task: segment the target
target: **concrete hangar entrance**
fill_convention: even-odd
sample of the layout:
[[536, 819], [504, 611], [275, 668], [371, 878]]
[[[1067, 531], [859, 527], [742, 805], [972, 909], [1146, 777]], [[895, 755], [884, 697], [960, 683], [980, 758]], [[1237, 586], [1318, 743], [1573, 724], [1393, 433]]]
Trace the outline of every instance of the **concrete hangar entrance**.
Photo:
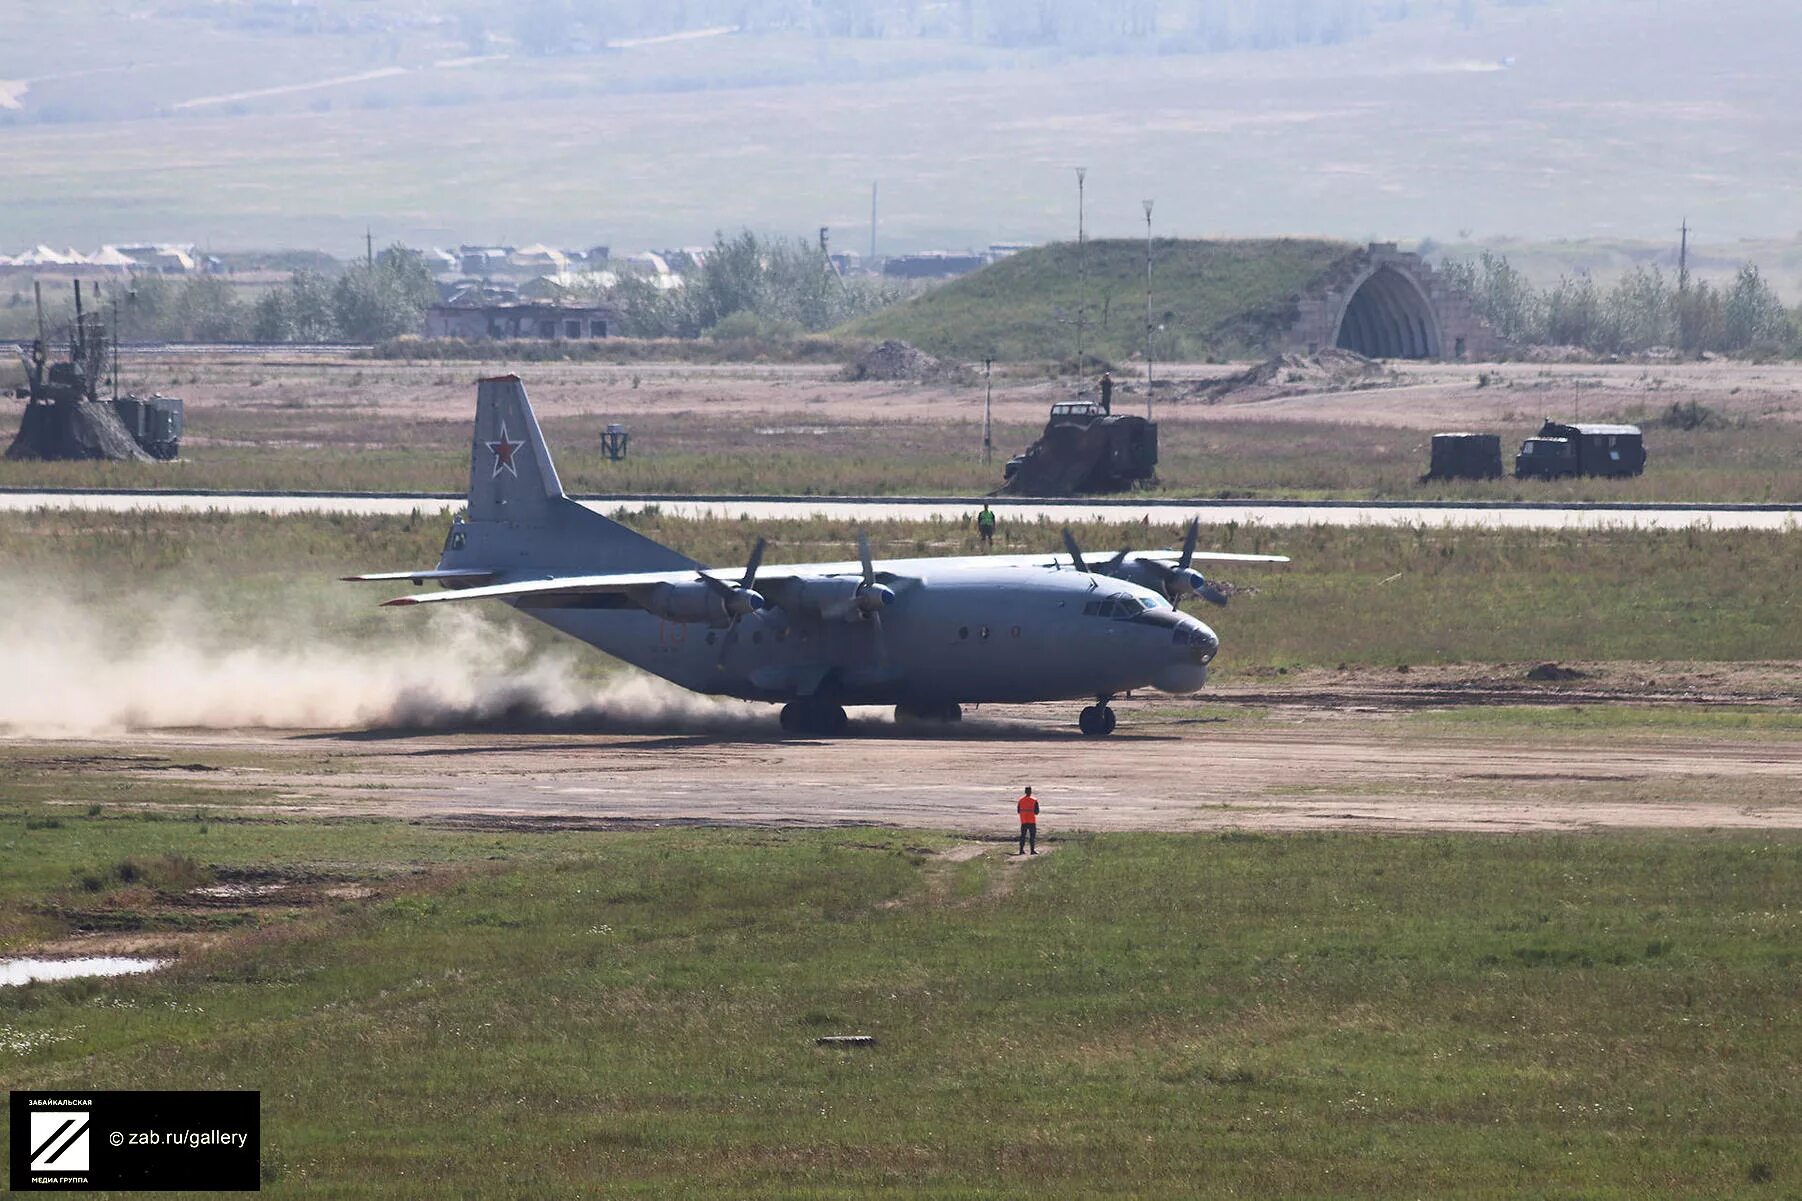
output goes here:
[[1469, 298], [1447, 285], [1419, 255], [1398, 251], [1394, 243], [1375, 243], [1346, 259], [1300, 301], [1298, 318], [1289, 338], [1292, 350], [1313, 352], [1327, 346], [1351, 350], [1371, 358], [1432, 359], [1483, 358], [1498, 348], [1495, 333], [1475, 316]]

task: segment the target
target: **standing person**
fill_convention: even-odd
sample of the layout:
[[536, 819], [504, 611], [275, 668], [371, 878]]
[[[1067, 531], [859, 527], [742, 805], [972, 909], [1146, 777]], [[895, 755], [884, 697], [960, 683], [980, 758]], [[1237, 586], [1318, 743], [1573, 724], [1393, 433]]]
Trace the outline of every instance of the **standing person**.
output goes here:
[[984, 506], [977, 516], [977, 524], [982, 544], [985, 550], [991, 548], [996, 525], [996, 517], [989, 505], [985, 502]]
[[1099, 381], [1099, 385], [1101, 401], [1101, 406], [1105, 414], [1111, 415], [1111, 405], [1114, 385], [1110, 373], [1104, 371]]
[[1020, 824], [1019, 847], [1017, 854], [1026, 854], [1029, 841], [1031, 845], [1030, 854], [1036, 855], [1036, 833], [1037, 817], [1040, 809], [1039, 802], [1034, 798], [1032, 787], [1028, 785], [1016, 804]]

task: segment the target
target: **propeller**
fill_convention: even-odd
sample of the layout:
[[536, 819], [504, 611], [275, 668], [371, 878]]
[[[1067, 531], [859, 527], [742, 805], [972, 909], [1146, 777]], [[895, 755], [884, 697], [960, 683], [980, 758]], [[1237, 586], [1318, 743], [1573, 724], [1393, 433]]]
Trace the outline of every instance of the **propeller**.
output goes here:
[[1186, 533], [1182, 551], [1176, 565], [1168, 565], [1152, 560], [1144, 560], [1160, 574], [1164, 592], [1174, 602], [1179, 602], [1183, 597], [1194, 596], [1214, 605], [1225, 607], [1228, 602], [1228, 594], [1192, 567], [1199, 531], [1199, 517], [1192, 519]]
[[895, 594], [891, 589], [876, 580], [866, 531], [859, 530], [857, 537], [859, 555], [862, 571], [862, 579], [853, 596], [853, 605], [872, 625], [877, 644], [878, 662], [886, 664], [886, 644], [880, 611], [895, 600]]
[[767, 603], [764, 597], [754, 589], [755, 578], [765, 550], [766, 540], [760, 536], [754, 546], [741, 582], [735, 585], [722, 580], [704, 571], [697, 571], [697, 578], [707, 585], [721, 600], [726, 613], [734, 620], [765, 608]]
[[[1199, 534], [1199, 517], [1192, 519], [1185, 536], [1182, 552], [1174, 566], [1151, 558], [1131, 560], [1134, 568], [1142, 567], [1154, 575], [1159, 589], [1175, 604], [1192, 595], [1217, 606], [1227, 606], [1228, 594], [1192, 567]], [[1096, 574], [1118, 577], [1123, 576], [1131, 553], [1129, 548], [1123, 548], [1100, 568]], [[1089, 571], [1072, 532], [1067, 527], [1064, 531], [1064, 541], [1078, 571]]]
[[1071, 557], [1076, 570], [1087, 575], [1090, 570], [1085, 561], [1074, 535], [1067, 525], [1063, 530], [1063, 537], [1064, 543]]
[[715, 667], [722, 667], [728, 649], [734, 643], [737, 625], [743, 617], [766, 608], [767, 600], [753, 587], [766, 547], [766, 539], [760, 536], [754, 545], [740, 582], [735, 585], [717, 578], [704, 571], [698, 571], [697, 575], [720, 599], [728, 620]]

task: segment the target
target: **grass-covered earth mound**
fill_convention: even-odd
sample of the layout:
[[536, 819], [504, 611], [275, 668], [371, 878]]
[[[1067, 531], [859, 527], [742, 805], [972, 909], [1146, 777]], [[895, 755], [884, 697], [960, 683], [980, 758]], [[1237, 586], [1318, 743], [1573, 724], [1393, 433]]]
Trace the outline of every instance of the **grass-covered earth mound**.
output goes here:
[[[1082, 323], [1084, 353], [1118, 361], [1144, 353], [1146, 246], [1142, 239], [1103, 239], [1085, 244], [1057, 243], [1029, 249], [849, 325], [843, 332], [855, 336], [901, 339], [936, 355], [973, 360], [1062, 359], [1075, 354], [1077, 323]], [[1166, 238], [1152, 242], [1153, 355], [1164, 360], [1265, 356], [1295, 319], [1299, 297], [1357, 250], [1349, 243], [1313, 239], [1188, 240]]]

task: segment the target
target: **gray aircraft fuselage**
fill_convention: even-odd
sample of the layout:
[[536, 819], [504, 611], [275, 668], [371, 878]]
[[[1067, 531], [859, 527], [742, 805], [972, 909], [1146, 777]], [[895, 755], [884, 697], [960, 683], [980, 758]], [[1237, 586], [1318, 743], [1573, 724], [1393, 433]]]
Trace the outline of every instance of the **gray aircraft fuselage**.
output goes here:
[[731, 628], [664, 619], [634, 607], [549, 607], [526, 601], [522, 611], [605, 652], [696, 692], [767, 701], [791, 700], [825, 687], [841, 705], [1022, 702], [1102, 697], [1148, 687], [1185, 693], [1201, 688], [1219, 641], [1209, 628], [1146, 587], [1067, 569], [986, 567], [979, 557], [881, 561], [884, 572], [908, 578], [877, 620], [810, 620], [775, 606], [741, 617]]
[[[433, 580], [449, 590], [396, 598], [386, 603], [418, 606], [495, 599], [624, 661], [696, 692], [784, 703], [784, 729], [832, 732], [844, 729], [844, 705], [896, 705], [898, 712], [955, 721], [963, 704], [1095, 699], [1079, 721], [1085, 733], [1106, 734], [1115, 727], [1108, 699], [1146, 686], [1182, 694], [1202, 687], [1219, 644], [1214, 632], [1171, 602], [1209, 587], [1189, 566], [1197, 527], [1172, 565], [1173, 552], [1119, 553], [1104, 571], [1092, 571], [1071, 540], [1068, 556], [1011, 555], [889, 559], [874, 556], [861, 534], [857, 561], [763, 566], [764, 539], [758, 539], [743, 569], [713, 569], [567, 497], [520, 380], [502, 376], [479, 382], [467, 514], [454, 522], [436, 568], [355, 576], [364, 580]], [[1211, 553], [1214, 558], [1265, 559], [1274, 557]]]

